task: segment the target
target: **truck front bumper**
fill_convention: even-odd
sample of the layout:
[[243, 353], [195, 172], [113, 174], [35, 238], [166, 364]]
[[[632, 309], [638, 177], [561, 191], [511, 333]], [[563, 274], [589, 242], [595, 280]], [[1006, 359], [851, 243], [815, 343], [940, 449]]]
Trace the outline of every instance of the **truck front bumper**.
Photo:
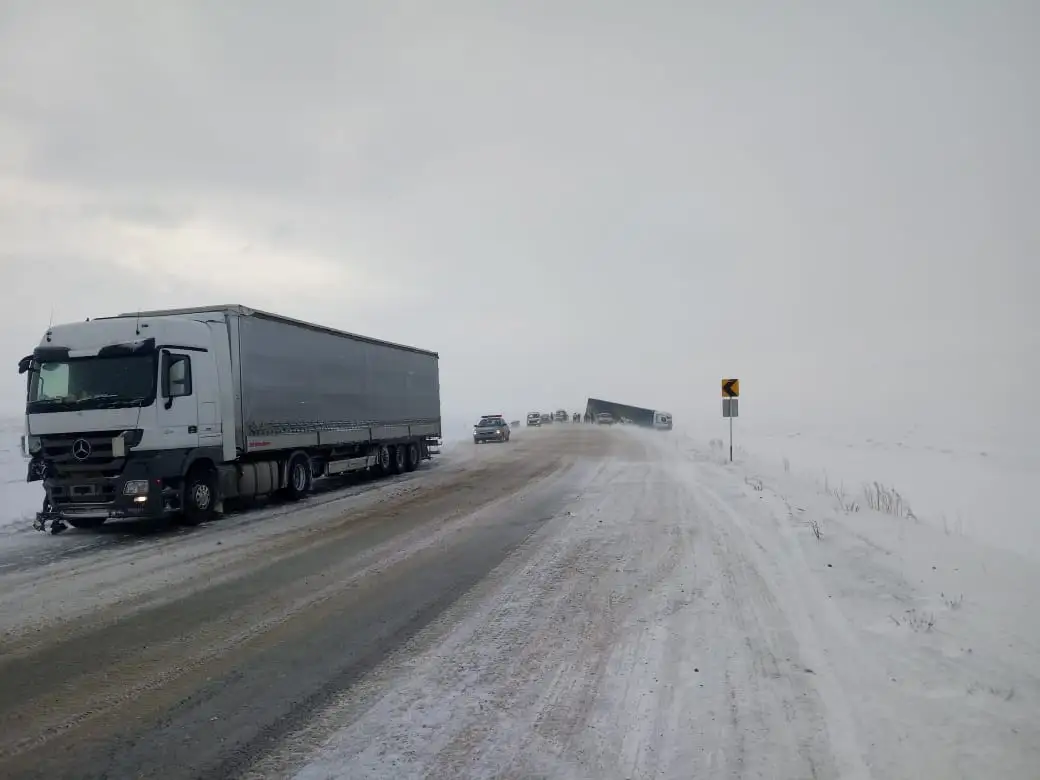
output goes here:
[[103, 521], [111, 519], [151, 519], [164, 517], [174, 511], [177, 502], [169, 489], [164, 489], [162, 480], [137, 478], [113, 477], [113, 478], [45, 480], [44, 485], [47, 495], [44, 508], [36, 514], [35, 528], [42, 530], [55, 521], [75, 523], [76, 520], [93, 521]]

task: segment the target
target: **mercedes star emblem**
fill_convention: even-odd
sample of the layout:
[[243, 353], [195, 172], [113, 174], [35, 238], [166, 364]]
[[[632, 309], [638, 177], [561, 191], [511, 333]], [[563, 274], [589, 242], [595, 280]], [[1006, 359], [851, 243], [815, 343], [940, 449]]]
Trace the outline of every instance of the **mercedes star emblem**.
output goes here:
[[76, 459], [81, 461], [87, 459], [91, 453], [91, 445], [87, 440], [80, 438], [75, 441], [72, 446], [72, 454]]

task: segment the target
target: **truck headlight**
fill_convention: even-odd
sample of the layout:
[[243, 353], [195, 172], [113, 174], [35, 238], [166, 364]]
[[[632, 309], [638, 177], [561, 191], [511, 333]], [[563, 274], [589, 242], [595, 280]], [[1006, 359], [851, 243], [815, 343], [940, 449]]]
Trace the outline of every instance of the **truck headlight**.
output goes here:
[[123, 494], [129, 496], [140, 496], [148, 494], [148, 480], [129, 480], [124, 485]]
[[22, 448], [23, 454], [27, 457], [33, 456], [39, 453], [42, 449], [42, 442], [41, 437], [29, 435], [22, 435]]

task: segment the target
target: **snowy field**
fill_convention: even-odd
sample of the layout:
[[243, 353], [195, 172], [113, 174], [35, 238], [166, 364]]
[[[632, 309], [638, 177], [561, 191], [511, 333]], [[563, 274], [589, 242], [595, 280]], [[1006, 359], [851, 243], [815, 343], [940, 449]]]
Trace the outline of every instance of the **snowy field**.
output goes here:
[[[739, 419], [734, 436], [739, 458], [751, 466], [769, 470], [786, 465], [792, 474], [815, 481], [819, 486], [844, 493], [847, 500], [863, 505], [865, 486], [876, 483], [899, 494], [917, 519], [952, 535], [965, 535], [985, 544], [1040, 559], [1040, 513], [1037, 509], [1040, 492], [1040, 452], [1034, 436], [1024, 428], [1000, 433], [924, 425], [890, 426], [889, 431], [874, 426], [859, 430], [852, 426], [806, 424], [768, 427]], [[720, 422], [701, 428], [728, 443], [728, 431]]]
[[21, 438], [24, 428], [24, 419], [0, 418], [0, 544], [4, 543], [4, 538], [7, 533], [20, 527], [31, 528], [31, 523], [36, 511], [40, 509], [43, 498], [43, 491], [39, 483], [31, 484], [25, 482], [27, 464], [21, 453]]

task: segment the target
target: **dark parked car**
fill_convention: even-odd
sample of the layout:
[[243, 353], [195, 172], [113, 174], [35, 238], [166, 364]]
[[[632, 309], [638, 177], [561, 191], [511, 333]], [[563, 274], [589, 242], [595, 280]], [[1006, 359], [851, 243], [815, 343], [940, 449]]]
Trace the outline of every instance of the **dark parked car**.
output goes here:
[[508, 442], [511, 436], [511, 432], [509, 426], [501, 416], [483, 418], [474, 426], [473, 435], [473, 442], [477, 444], [491, 441], [504, 442]]

